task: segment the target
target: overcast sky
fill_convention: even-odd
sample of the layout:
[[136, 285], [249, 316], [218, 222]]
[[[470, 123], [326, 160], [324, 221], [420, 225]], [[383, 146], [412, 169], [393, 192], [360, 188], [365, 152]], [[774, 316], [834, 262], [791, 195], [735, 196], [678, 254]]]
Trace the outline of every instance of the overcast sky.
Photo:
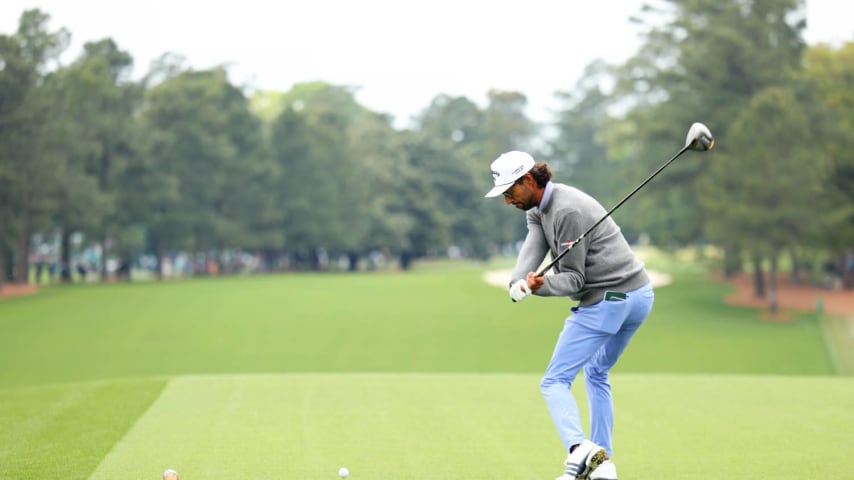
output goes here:
[[[471, 1], [461, 0], [329, 0], [273, 1], [265, 0], [217, 1], [146, 0], [129, 2], [118, 0], [1, 0], [0, 5], [0, 33], [14, 34], [22, 11], [36, 7], [51, 15], [50, 29], [67, 28], [73, 36], [66, 62], [79, 55], [83, 43], [109, 37], [134, 57], [137, 77], [147, 71], [151, 61], [168, 51], [185, 56], [192, 67], [201, 69], [228, 64], [232, 82], [245, 86], [286, 91], [295, 83], [316, 80], [361, 87], [356, 99], [368, 108], [394, 115], [402, 127], [438, 94], [464, 95], [482, 105], [489, 89], [517, 90], [528, 96], [531, 116], [546, 121], [548, 109], [557, 107], [551, 95], [557, 90], [571, 90], [586, 65], [597, 58], [619, 63], [638, 50], [637, 31], [627, 19], [638, 12], [643, 0], [582, 1], [578, 0]], [[807, 43], [854, 41], [854, 2], [847, 0], [808, 0]]]

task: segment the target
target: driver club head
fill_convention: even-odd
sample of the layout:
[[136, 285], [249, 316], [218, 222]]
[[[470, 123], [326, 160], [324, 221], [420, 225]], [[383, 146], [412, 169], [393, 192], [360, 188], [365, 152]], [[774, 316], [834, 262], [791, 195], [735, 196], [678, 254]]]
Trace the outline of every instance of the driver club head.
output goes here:
[[699, 151], [705, 151], [713, 149], [715, 141], [709, 129], [703, 123], [696, 122], [691, 125], [686, 138], [685, 147], [692, 150]]

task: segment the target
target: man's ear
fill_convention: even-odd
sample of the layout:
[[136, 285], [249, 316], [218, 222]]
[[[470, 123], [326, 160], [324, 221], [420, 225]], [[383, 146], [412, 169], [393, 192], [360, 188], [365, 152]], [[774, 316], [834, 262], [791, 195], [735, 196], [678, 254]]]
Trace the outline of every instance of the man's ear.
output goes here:
[[533, 177], [533, 175], [529, 172], [523, 176], [523, 183], [525, 183], [527, 187], [532, 188], [532, 189], [536, 187], [536, 181]]

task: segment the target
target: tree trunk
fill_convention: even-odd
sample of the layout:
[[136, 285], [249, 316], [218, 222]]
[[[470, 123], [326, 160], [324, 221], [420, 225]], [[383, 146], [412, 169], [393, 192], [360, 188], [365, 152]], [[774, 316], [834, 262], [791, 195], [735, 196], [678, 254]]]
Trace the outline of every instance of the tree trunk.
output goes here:
[[791, 280], [793, 285], [800, 285], [800, 264], [797, 253], [793, 247], [790, 251], [791, 261]]
[[71, 234], [69, 228], [63, 228], [61, 233], [60, 250], [60, 279], [61, 283], [71, 283], [72, 278], [71, 271], [71, 250], [70, 246], [71, 242], [70, 240]]
[[405, 251], [400, 254], [400, 266], [402, 270], [408, 270], [412, 267], [413, 255], [409, 252]]
[[842, 264], [842, 275], [843, 287], [846, 289], [851, 289], [854, 285], [854, 251], [850, 250], [846, 250], [843, 255]]
[[741, 256], [738, 247], [731, 243], [728, 243], [724, 248], [724, 274], [726, 278], [731, 278], [732, 276], [741, 272]]
[[107, 260], [110, 244], [109, 236], [105, 233], [101, 241], [101, 253], [100, 276], [100, 280], [102, 283], [108, 281]]
[[[101, 167], [99, 173], [99, 186], [102, 192], [109, 192], [109, 183], [111, 160], [110, 142], [102, 140], [101, 143], [104, 147], [101, 159]], [[102, 240], [100, 275], [101, 282], [105, 282], [108, 280], [107, 263], [108, 253], [111, 248], [111, 243], [108, 232], [104, 232]]]
[[6, 254], [7, 256], [6, 248], [3, 247], [2, 237], [0, 234], [0, 290], [2, 290], [4, 284], [6, 279]]
[[27, 272], [27, 267], [29, 263], [30, 240], [30, 200], [26, 192], [21, 192], [21, 206], [19, 219], [18, 242], [18, 255], [14, 260], [14, 266], [12, 269], [12, 282], [23, 283], [28, 283], [29, 279]]
[[6, 282], [12, 282], [14, 278], [14, 252], [10, 247], [6, 247], [0, 246], [0, 256], [2, 256], [3, 264], [3, 268], [0, 272], [0, 277]]
[[163, 255], [160, 239], [155, 237], [152, 241], [152, 245], [156, 261], [155, 275], [158, 280], [163, 280], [164, 275], [163, 268]]
[[754, 272], [754, 296], [757, 298], [763, 298], [765, 295], [765, 285], [764, 278], [762, 270], [761, 259], [758, 255], [754, 255], [752, 260]]
[[13, 281], [20, 283], [28, 283], [29, 243], [29, 222], [30, 218], [29, 199], [27, 193], [23, 192], [21, 196], [21, 204], [19, 220], [19, 228], [17, 242], [17, 254]]
[[0, 226], [0, 289], [1, 291], [6, 279], [7, 251], [5, 247], [5, 232], [1, 223]]
[[210, 274], [209, 267], [211, 262], [208, 256], [208, 247], [207, 242], [199, 233], [195, 233], [195, 250], [193, 256], [193, 265], [192, 270], [193, 276], [206, 275]]
[[772, 255], [770, 262], [770, 271], [768, 295], [769, 303], [769, 309], [771, 313], [776, 313], [778, 310], [777, 287], [777, 255]]

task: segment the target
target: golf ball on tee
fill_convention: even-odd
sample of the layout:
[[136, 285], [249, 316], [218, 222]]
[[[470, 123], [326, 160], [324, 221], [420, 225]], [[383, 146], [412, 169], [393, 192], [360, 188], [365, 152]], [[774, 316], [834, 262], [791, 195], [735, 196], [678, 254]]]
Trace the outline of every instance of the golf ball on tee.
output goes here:
[[349, 470], [345, 467], [341, 467], [338, 472], [338, 474], [341, 478], [345, 478], [348, 477], [349, 473]]

